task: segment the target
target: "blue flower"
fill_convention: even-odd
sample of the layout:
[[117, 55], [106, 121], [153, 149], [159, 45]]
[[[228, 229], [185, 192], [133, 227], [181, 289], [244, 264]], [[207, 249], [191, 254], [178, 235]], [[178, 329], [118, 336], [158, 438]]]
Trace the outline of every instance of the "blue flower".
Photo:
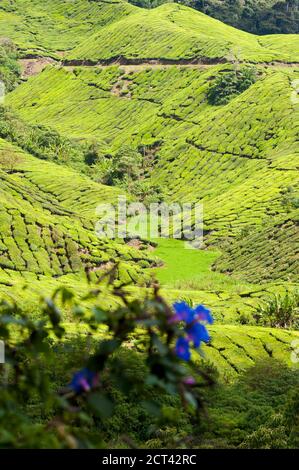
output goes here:
[[189, 362], [191, 355], [189, 347], [189, 342], [186, 338], [182, 337], [179, 337], [177, 340], [175, 350], [175, 352], [178, 358]]
[[71, 382], [69, 386], [75, 393], [79, 394], [81, 393], [90, 391], [92, 387], [96, 385], [97, 383], [98, 378], [98, 374], [97, 373], [92, 371], [87, 368], [84, 368], [74, 374]]
[[181, 359], [188, 361], [191, 357], [190, 346], [192, 342], [195, 348], [199, 348], [202, 342], [210, 342], [210, 337], [205, 324], [213, 324], [213, 318], [210, 311], [203, 305], [198, 305], [193, 309], [184, 301], [174, 303], [173, 307], [176, 313], [171, 317], [170, 322], [185, 322], [184, 331], [185, 336], [179, 337], [176, 343], [175, 351], [177, 356]]
[[196, 318], [201, 321], [208, 322], [206, 323], [212, 324], [213, 322], [214, 321], [210, 311], [205, 307], [202, 305], [198, 305], [194, 310], [195, 318]]
[[187, 324], [192, 322], [194, 319], [194, 312], [192, 308], [185, 302], [181, 301], [183, 302], [177, 302], [173, 304], [174, 309], [175, 313], [171, 320], [175, 322], [185, 321]]
[[210, 338], [209, 334], [205, 326], [197, 322], [192, 325], [188, 328], [186, 329], [188, 340], [193, 342], [194, 347], [197, 348], [199, 347], [201, 342], [207, 342], [211, 339]]

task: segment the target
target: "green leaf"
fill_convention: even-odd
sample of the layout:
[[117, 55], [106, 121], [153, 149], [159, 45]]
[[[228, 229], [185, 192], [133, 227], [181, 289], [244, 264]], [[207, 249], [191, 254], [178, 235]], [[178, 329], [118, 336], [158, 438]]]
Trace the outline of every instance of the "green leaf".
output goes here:
[[94, 392], [89, 395], [87, 399], [89, 405], [93, 412], [98, 416], [102, 418], [107, 418], [111, 417], [113, 413], [114, 405], [112, 401], [104, 394], [98, 392]]

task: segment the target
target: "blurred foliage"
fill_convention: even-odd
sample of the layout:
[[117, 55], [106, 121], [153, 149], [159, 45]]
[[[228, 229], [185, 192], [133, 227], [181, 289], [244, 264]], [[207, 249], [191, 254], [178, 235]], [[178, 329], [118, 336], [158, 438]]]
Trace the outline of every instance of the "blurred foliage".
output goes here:
[[[213, 373], [191, 361], [183, 365], [174, 352], [174, 341], [183, 334], [179, 324], [171, 320], [173, 312], [160, 295], [158, 288], [153, 287], [153, 294], [144, 300], [130, 300], [124, 287], [113, 287], [115, 267], [108, 274], [104, 275], [98, 288], [91, 291], [86, 298], [94, 305], [90, 308], [79, 306], [74, 300], [74, 294], [64, 288], [58, 289], [51, 298], [44, 298], [41, 307], [42, 314], [38, 321], [30, 320], [16, 305], [1, 302], [0, 335], [5, 342], [6, 363], [1, 366], [0, 411], [0, 447], [103, 447], [105, 439], [109, 439], [133, 429], [137, 422], [142, 423], [137, 439], [147, 439], [150, 432], [170, 425], [178, 428], [188, 420], [197, 419], [203, 406], [202, 389], [214, 385]], [[64, 324], [62, 310], [58, 305], [71, 310], [78, 333], [70, 338], [70, 334]], [[100, 296], [107, 294], [108, 288], [120, 305], [112, 311], [101, 308]], [[134, 333], [139, 341], [137, 351], [131, 351]], [[137, 436], [126, 434], [124, 442], [129, 442]], [[182, 409], [178, 414], [174, 405]], [[192, 381], [188, 380], [192, 372]], [[75, 367], [77, 371], [72, 375]]]
[[[109, 287], [118, 300], [120, 306], [109, 312], [101, 307], [101, 296], [106, 294], [107, 285], [102, 284], [88, 294], [89, 307], [76, 304], [72, 292], [65, 289], [58, 289], [51, 298], [44, 298], [40, 307], [41, 313], [39, 320], [30, 320], [17, 305], [1, 302], [0, 335], [6, 346], [6, 363], [0, 366], [0, 448], [103, 448], [120, 447], [174, 448], [295, 448], [298, 444], [298, 399], [299, 371], [288, 367], [273, 358], [261, 361], [241, 374], [233, 383], [218, 382], [215, 387], [216, 371], [208, 361], [196, 360], [182, 364], [173, 352], [173, 342], [180, 333], [180, 325], [168, 321], [173, 314], [155, 287], [152, 295], [142, 301], [130, 300], [124, 288]], [[73, 313], [73, 322], [71, 327], [62, 321], [65, 308]], [[195, 380], [190, 382], [190, 373]]]

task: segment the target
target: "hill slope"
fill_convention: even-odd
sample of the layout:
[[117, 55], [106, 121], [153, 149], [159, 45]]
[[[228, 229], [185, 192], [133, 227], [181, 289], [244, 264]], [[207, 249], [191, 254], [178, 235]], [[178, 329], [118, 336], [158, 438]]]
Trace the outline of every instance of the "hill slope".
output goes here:
[[121, 57], [128, 59], [162, 59], [177, 60], [181, 59], [196, 60], [227, 60], [233, 52], [241, 60], [257, 62], [268, 62], [276, 60], [280, 61], [295, 62], [299, 60], [296, 51], [298, 47], [298, 36], [289, 36], [289, 44], [285, 44], [276, 37], [258, 37], [235, 29], [190, 8], [173, 4], [166, 4], [152, 10], [142, 10], [119, 20], [103, 28], [74, 49], [66, 58], [71, 59], [91, 60], [95, 61]]
[[153, 258], [123, 243], [96, 238], [94, 226], [94, 206], [100, 203], [116, 200], [118, 192], [94, 183], [70, 170], [51, 163], [40, 161], [8, 143], [0, 139], [0, 157], [7, 152], [14, 152], [19, 155], [20, 160], [13, 172], [0, 170], [1, 190], [0, 194], [1, 202], [0, 214], [1, 224], [0, 247], [0, 284], [2, 288], [13, 287], [19, 288], [29, 282], [31, 289], [39, 290], [39, 280], [47, 291], [56, 284], [74, 286], [83, 293], [86, 288], [86, 271], [93, 281], [103, 274], [108, 263], [120, 262], [118, 277], [123, 281], [142, 281], [142, 267], [151, 265]]
[[[289, 341], [297, 335], [286, 332], [273, 337], [273, 331], [254, 326], [253, 309], [269, 292], [283, 292], [296, 281], [297, 258], [293, 248], [298, 236], [295, 211], [285, 205], [285, 194], [289, 187], [296, 187], [298, 180], [298, 103], [292, 99], [295, 81], [299, 78], [297, 37], [292, 35], [286, 37], [274, 36], [261, 38], [232, 28], [191, 9], [173, 4], [145, 11], [122, 2], [95, 2], [84, 0], [76, 2], [49, 2], [16, 0], [0, 4], [0, 20], [4, 33], [16, 41], [22, 55], [38, 62], [41, 56], [54, 58], [53, 64], [23, 83], [7, 97], [6, 103], [28, 124], [50, 126], [72, 142], [97, 142], [103, 158], [111, 159], [124, 145], [129, 145], [143, 156], [145, 180], [163, 187], [168, 202], [204, 202], [205, 245], [214, 250], [187, 257], [192, 265], [177, 269], [179, 249], [174, 245], [163, 252], [163, 241], [156, 250], [164, 264], [157, 276], [162, 280], [164, 296], [171, 301], [182, 297], [211, 306], [219, 326], [215, 328], [215, 343], [208, 347], [207, 356], [232, 376], [252, 364], [260, 356], [274, 356], [289, 364], [291, 348]], [[156, 266], [154, 256], [143, 249], [135, 249], [117, 241], [97, 241], [94, 232], [94, 210], [99, 201], [114, 201], [119, 193], [118, 188], [107, 188], [64, 166], [36, 159], [18, 149], [23, 159], [15, 172], [1, 171], [2, 191], [1, 275], [3, 290], [10, 286], [14, 290], [23, 282], [48, 291], [60, 283], [85, 291], [87, 269], [94, 281], [110, 262], [121, 261], [118, 276], [121, 281], [133, 281], [132, 295], [139, 296], [146, 294], [135, 284], [147, 282], [150, 267]], [[256, 81], [239, 94], [232, 94], [225, 105], [212, 105], [206, 97], [210, 86], [229, 72], [237, 75], [241, 61], [258, 63]], [[10, 132], [9, 139], [13, 142], [0, 141], [4, 152], [22, 141], [22, 132]], [[268, 262], [277, 248], [277, 266]], [[88, 167], [89, 172], [97, 179], [97, 168]], [[211, 271], [213, 261], [215, 267], [231, 276]], [[86, 169], [84, 161], [76, 162], [79, 168]], [[225, 252], [218, 259], [220, 249]]]
[[0, 7], [0, 24], [1, 36], [6, 36], [14, 41], [23, 54], [35, 54], [57, 56], [57, 52], [62, 53], [72, 49], [98, 28], [102, 27], [134, 11], [134, 7], [123, 1], [113, 1], [97, 2], [86, 0], [81, 0], [74, 2], [57, 0], [51, 1], [34, 0], [29, 2], [25, 0], [2, 0]]
[[278, 61], [293, 62], [299, 61], [299, 44], [297, 35], [289, 35], [287, 44], [279, 36], [259, 37], [235, 29], [190, 8], [174, 4], [166, 4], [152, 10], [144, 10], [122, 1], [98, 2], [83, 0], [74, 3], [57, 1], [52, 2], [37, 0], [29, 3], [24, 0], [13, 0], [12, 2], [4, 1], [0, 7], [0, 21], [1, 35], [9, 37], [16, 42], [23, 55], [34, 54], [59, 58], [63, 56], [65, 60], [79, 61], [86, 60], [94, 62], [101, 60], [113, 60], [120, 56], [129, 59], [199, 60], [204, 61], [228, 59], [233, 53], [241, 60], [260, 62]]
[[[280, 1], [276, 0], [250, 0], [233, 2], [230, 0], [180, 0], [179, 3], [184, 4], [202, 12], [236, 28], [256, 34], [261, 34], [298, 33], [299, 21], [298, 0], [289, 1], [285, 0]], [[131, 4], [147, 8], [155, 6], [164, 3], [168, 3], [168, 0], [130, 0]]]
[[63, 134], [78, 139], [97, 139], [105, 153], [113, 153], [124, 144], [153, 150], [155, 157], [152, 163], [151, 179], [164, 187], [171, 201], [203, 201], [205, 208], [205, 228], [211, 243], [229, 236], [234, 236], [246, 226], [261, 225], [266, 217], [285, 212], [283, 191], [298, 182], [298, 152], [296, 118], [299, 109], [290, 99], [293, 90], [292, 83], [299, 74], [297, 68], [262, 68], [259, 80], [241, 95], [232, 99], [226, 106], [210, 106], [205, 98], [209, 84], [217, 74], [223, 73], [227, 66], [223, 65], [202, 69], [194, 67], [153, 67], [132, 69], [127, 73], [120, 67], [70, 69], [50, 67], [37, 76], [32, 78], [9, 96], [7, 102], [15, 108], [25, 120], [54, 127]]

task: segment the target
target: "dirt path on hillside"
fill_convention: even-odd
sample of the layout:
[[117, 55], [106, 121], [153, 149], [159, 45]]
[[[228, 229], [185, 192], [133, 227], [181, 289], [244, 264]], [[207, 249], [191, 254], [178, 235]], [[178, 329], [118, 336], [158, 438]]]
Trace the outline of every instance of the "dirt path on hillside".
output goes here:
[[44, 68], [51, 64], [54, 64], [58, 62], [53, 59], [48, 57], [40, 57], [42, 58], [24, 59], [20, 59], [19, 62], [21, 66], [21, 74], [22, 78], [27, 78], [31, 76], [39, 74]]
[[[213, 67], [216, 65], [225, 64], [232, 64], [221, 59], [217, 60], [194, 60], [189, 61], [184, 59], [178, 60], [148, 59], [150, 60], [134, 59], [130, 59], [126, 60], [122, 59], [114, 59], [96, 62], [90, 61], [73, 60], [69, 61], [65, 60], [60, 61], [49, 57], [29, 57], [20, 59], [20, 61], [22, 72], [22, 77], [25, 78], [39, 74], [44, 68], [51, 64], [54, 65], [54, 64], [65, 67], [67, 69], [72, 70], [76, 67], [92, 67], [105, 68], [111, 66], [119, 66], [125, 73], [142, 71], [148, 69], [164, 69], [176, 66], [182, 68], [203, 69]], [[261, 63], [253, 64], [252, 65], [268, 67], [295, 67], [299, 68], [299, 63], [272, 62], [270, 63]], [[247, 61], [246, 64], [252, 64]]]

